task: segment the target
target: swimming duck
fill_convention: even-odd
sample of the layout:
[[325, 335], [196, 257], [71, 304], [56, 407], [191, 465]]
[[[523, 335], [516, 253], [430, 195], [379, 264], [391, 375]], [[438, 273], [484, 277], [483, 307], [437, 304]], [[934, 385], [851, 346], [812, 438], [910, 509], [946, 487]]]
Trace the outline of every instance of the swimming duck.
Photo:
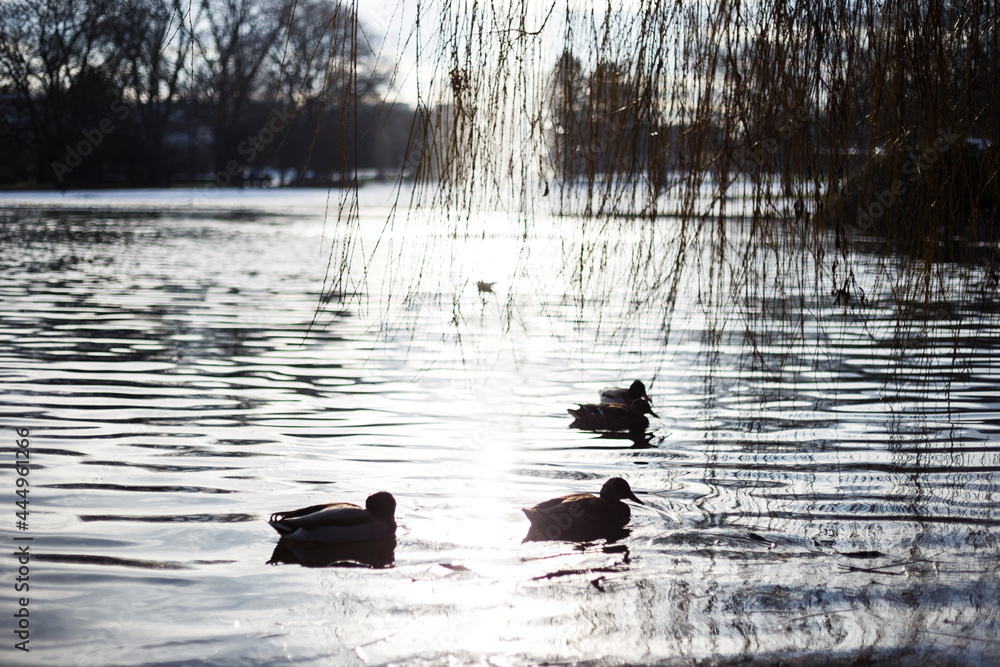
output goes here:
[[350, 503], [337, 503], [316, 505], [291, 511], [272, 514], [268, 523], [285, 539], [332, 544], [360, 542], [379, 539], [394, 535], [396, 528], [394, 516], [396, 501], [390, 493], [382, 491], [367, 497], [365, 509]]
[[634, 494], [626, 480], [616, 477], [605, 482], [598, 498], [589, 493], [577, 493], [551, 499], [522, 510], [530, 521], [532, 527], [525, 540], [590, 541], [596, 539], [618, 537], [624, 534], [624, 526], [630, 521], [630, 508], [621, 500], [628, 499], [644, 505]]
[[593, 430], [639, 430], [644, 429], [649, 425], [649, 421], [645, 414], [649, 414], [658, 417], [646, 400], [639, 398], [626, 405], [620, 404], [591, 404], [581, 405], [576, 409], [568, 409], [569, 413], [575, 418], [570, 427]]
[[651, 404], [644, 383], [639, 380], [635, 380], [628, 388], [616, 387], [606, 387], [601, 390], [600, 395], [600, 403], [623, 404], [627, 405], [635, 400], [641, 398]]

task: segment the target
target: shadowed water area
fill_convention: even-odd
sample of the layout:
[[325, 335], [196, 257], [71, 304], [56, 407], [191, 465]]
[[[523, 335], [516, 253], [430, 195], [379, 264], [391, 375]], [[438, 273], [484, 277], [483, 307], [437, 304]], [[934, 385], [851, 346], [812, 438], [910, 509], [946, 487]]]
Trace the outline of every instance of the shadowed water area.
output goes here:
[[[31, 653], [12, 648], [15, 560], [3, 558], [0, 663], [29, 665], [210, 665], [665, 664], [768, 662], [793, 656], [818, 662], [992, 663], [1000, 659], [1000, 514], [996, 502], [1000, 477], [1000, 399], [993, 367], [999, 337], [983, 302], [941, 305], [934, 328], [920, 334], [921, 355], [899, 350], [893, 310], [873, 293], [864, 323], [836, 303], [802, 300], [790, 287], [767, 297], [809, 311], [803, 327], [776, 326], [771, 339], [714, 335], [719, 320], [704, 313], [696, 288], [682, 291], [668, 336], [662, 310], [640, 308], [626, 319], [630, 296], [608, 260], [604, 304], [574, 292], [572, 257], [582, 247], [564, 220], [539, 221], [527, 249], [517, 220], [498, 216], [490, 234], [456, 238], [433, 225], [386, 225], [388, 188], [364, 187], [347, 283], [331, 291], [330, 241], [343, 231], [327, 192], [6, 194], [0, 202], [0, 399], [4, 551], [13, 551], [13, 536], [31, 535]], [[398, 504], [396, 541], [369, 553], [283, 549], [265, 519], [273, 512], [334, 500], [360, 503], [377, 489], [391, 491]], [[566, 493], [597, 490], [613, 476], [625, 477], [645, 506], [632, 506], [631, 534], [613, 543], [526, 542], [525, 506]], [[596, 400], [601, 387], [643, 378], [657, 414], [644, 434], [617, 437], [569, 428], [568, 407]], [[15, 429], [30, 429], [30, 529], [15, 530]], [[625, 262], [641, 239], [622, 222], [618, 256]], [[747, 371], [751, 341], [767, 374]], [[493, 292], [477, 291], [476, 280], [497, 281]]]

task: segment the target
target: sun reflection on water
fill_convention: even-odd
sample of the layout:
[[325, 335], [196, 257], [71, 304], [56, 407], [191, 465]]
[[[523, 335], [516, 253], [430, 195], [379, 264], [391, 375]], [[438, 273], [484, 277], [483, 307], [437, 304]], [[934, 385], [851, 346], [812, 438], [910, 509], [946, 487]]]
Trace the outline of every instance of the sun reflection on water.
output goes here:
[[[578, 238], [541, 235], [529, 252], [541, 268], [527, 276], [514, 221], [489, 223], [487, 236], [414, 238], [395, 268], [405, 276], [428, 245], [456, 255], [450, 273], [387, 295], [373, 284], [367, 312], [346, 297], [304, 338], [325, 285], [322, 216], [301, 212], [311, 194], [297, 192], [290, 217], [141, 217], [70, 213], [75, 225], [96, 228], [88, 242], [54, 236], [10, 240], [4, 256], [0, 326], [5, 374], [4, 419], [33, 431], [32, 528], [38, 547], [38, 664], [162, 664], [210, 660], [235, 664], [536, 664], [543, 661], [646, 664], [837, 657], [979, 664], [996, 663], [997, 581], [998, 400], [992, 383], [995, 334], [967, 352], [974, 375], [954, 386], [950, 404], [886, 388], [908, 359], [888, 356], [861, 330], [831, 308], [813, 308], [809, 317], [838, 318], [829, 340], [844, 363], [811, 364], [812, 346], [761, 346], [761, 355], [785, 354], [782, 376], [754, 379], [740, 373], [740, 342], [720, 343], [714, 368], [698, 357], [709, 322], [698, 307], [687, 309], [674, 345], [663, 346], [662, 319], [641, 317], [596, 336], [582, 299], [561, 289], [562, 253], [579, 250]], [[359, 502], [378, 489], [395, 494], [400, 531], [385, 567], [336, 567], [269, 564], [279, 541], [264, 519], [273, 511], [332, 501]], [[522, 542], [529, 524], [519, 509], [565, 493], [597, 490], [608, 477], [624, 476], [648, 506], [633, 508], [630, 536], [614, 543]], [[645, 378], [660, 419], [637, 441], [571, 429], [567, 407], [595, 400], [601, 385]], [[382, 210], [363, 220], [366, 248], [375, 248]], [[381, 308], [413, 329], [371, 326]], [[379, 276], [392, 257], [377, 256], [367, 268]], [[479, 292], [476, 280], [497, 281], [495, 293]], [[16, 225], [42, 224], [30, 208]], [[508, 301], [513, 301], [510, 328], [501, 327]]]

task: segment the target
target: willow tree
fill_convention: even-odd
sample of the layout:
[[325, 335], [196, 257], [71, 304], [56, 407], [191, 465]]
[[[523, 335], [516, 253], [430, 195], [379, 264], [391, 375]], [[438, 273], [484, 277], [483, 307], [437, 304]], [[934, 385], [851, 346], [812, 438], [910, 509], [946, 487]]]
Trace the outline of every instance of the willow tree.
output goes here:
[[[708, 276], [702, 296], [707, 311], [719, 313], [738, 303], [751, 339], [761, 323], [785, 322], [791, 332], [802, 327], [807, 311], [772, 297], [790, 285], [811, 289], [811, 303], [861, 317], [877, 292], [909, 327], [933, 316], [935, 302], [959, 300], [996, 283], [1000, 120], [997, 91], [1000, 36], [997, 2], [982, 0], [826, 0], [822, 2], [665, 2], [601, 3], [519, 0], [512, 3], [420, 2], [408, 43], [414, 45], [421, 116], [413, 144], [419, 199], [447, 206], [452, 237], [486, 232], [477, 211], [499, 207], [522, 219], [526, 246], [538, 215], [561, 215], [567, 227], [612, 237], [625, 225], [645, 235], [642, 255], [629, 259], [631, 292], [639, 296], [636, 307], [670, 311], [683, 275], [697, 268]], [[860, 251], [881, 266], [860, 283], [856, 269]], [[575, 261], [604, 263], [593, 242]], [[602, 272], [601, 265], [572, 272], [581, 284]]]

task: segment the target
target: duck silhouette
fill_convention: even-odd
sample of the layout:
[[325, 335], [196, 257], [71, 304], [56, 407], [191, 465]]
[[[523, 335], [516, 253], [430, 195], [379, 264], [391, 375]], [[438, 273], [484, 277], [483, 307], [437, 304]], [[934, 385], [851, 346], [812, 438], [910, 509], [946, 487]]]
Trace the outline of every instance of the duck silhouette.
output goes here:
[[600, 402], [614, 404], [628, 404], [637, 399], [641, 398], [651, 404], [651, 401], [647, 395], [644, 383], [640, 380], [635, 380], [628, 388], [618, 387], [606, 387], [601, 390], [600, 395]]
[[295, 510], [273, 513], [268, 522], [284, 539], [331, 544], [341, 544], [383, 539], [395, 534], [396, 524], [394, 516], [396, 501], [390, 493], [382, 491], [368, 496], [364, 509], [352, 503], [338, 503], [315, 505]]
[[522, 510], [529, 520], [531, 527], [525, 541], [553, 540], [570, 541], [590, 541], [603, 538], [613, 540], [628, 534], [625, 528], [631, 517], [630, 508], [621, 500], [628, 499], [644, 505], [634, 494], [627, 481], [618, 476], [605, 481], [598, 497], [588, 493], [575, 493], [551, 499]]
[[591, 430], [643, 430], [649, 425], [649, 419], [644, 415], [649, 414], [658, 417], [646, 400], [639, 398], [628, 404], [591, 404], [581, 405], [574, 409], [567, 410], [575, 418], [570, 427]]

